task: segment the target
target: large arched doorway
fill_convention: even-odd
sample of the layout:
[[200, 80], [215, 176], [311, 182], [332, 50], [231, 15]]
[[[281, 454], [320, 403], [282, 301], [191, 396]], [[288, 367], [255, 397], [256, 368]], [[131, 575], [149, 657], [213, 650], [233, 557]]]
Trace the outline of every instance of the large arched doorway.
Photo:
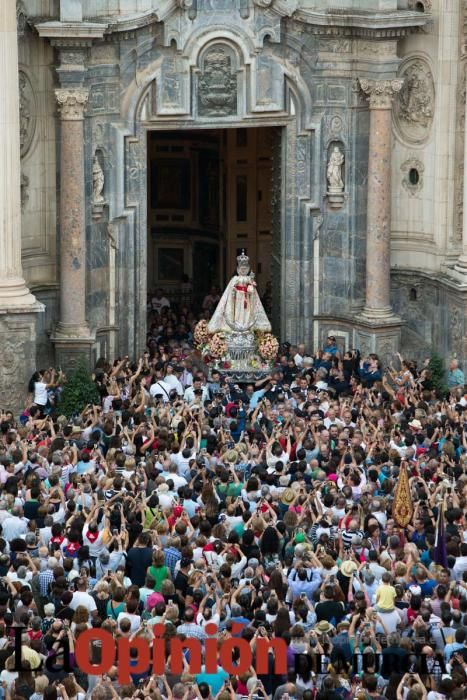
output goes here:
[[[320, 160], [311, 156], [317, 151], [309, 91], [292, 65], [289, 73], [275, 61], [272, 52], [262, 57], [247, 41], [223, 28], [213, 39], [209, 32], [188, 38], [185, 53], [170, 44], [172, 58], [154, 61], [128, 89], [123, 101], [125, 128], [121, 128], [124, 166], [122, 188], [123, 209], [119, 224], [119, 238], [122, 257], [118, 269], [118, 307], [125, 310], [119, 332], [119, 347], [133, 353], [145, 345], [147, 292], [158, 285], [175, 287], [183, 274], [193, 280], [197, 268], [202, 279], [196, 281], [198, 301], [211, 281], [222, 283], [232, 274], [237, 250], [247, 248], [264, 290], [270, 279], [272, 289], [271, 318], [276, 334], [292, 342], [313, 340], [313, 313], [319, 288], [312, 280], [319, 270], [312, 262], [317, 253], [314, 237], [321, 221], [319, 204], [311, 201], [312, 181], [319, 179]], [[217, 169], [229, 184], [230, 193], [225, 195], [217, 182], [216, 194], [209, 193], [209, 178], [213, 184]], [[187, 191], [186, 183], [194, 177], [186, 161], [198, 161], [196, 191]], [[263, 93], [262, 71], [274, 74], [273, 89]], [[162, 198], [156, 186], [164, 171], [172, 185], [164, 177]], [[217, 61], [214, 80], [207, 67], [209, 60]], [[160, 279], [166, 268], [172, 269], [173, 279]], [[223, 104], [219, 106], [218, 84], [228, 74], [221, 87]], [[208, 201], [200, 202], [199, 190], [204, 188]], [[258, 180], [267, 176], [270, 181], [258, 187]], [[204, 184], [200, 180], [199, 159], [205, 164], [201, 171]], [[261, 226], [264, 210], [269, 225]], [[226, 177], [226, 161], [233, 171]], [[167, 170], [168, 160], [178, 161]], [[257, 200], [267, 196], [267, 206]]]

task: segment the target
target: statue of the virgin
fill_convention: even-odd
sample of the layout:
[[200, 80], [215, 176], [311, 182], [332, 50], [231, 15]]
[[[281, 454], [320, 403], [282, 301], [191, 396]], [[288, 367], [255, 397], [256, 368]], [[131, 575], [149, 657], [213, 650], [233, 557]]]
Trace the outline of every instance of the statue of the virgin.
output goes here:
[[253, 274], [250, 269], [249, 257], [243, 252], [237, 258], [237, 273], [230, 281], [208, 325], [208, 329], [210, 333], [222, 331], [226, 332], [271, 331], [271, 327], [259, 296]]

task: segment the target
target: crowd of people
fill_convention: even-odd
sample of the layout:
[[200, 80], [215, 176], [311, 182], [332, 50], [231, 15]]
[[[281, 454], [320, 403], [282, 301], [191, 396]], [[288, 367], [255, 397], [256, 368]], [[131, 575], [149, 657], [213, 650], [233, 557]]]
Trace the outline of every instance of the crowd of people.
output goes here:
[[[467, 538], [464, 517], [467, 489], [467, 404], [463, 373], [454, 360], [448, 369], [446, 391], [436, 392], [430, 367], [399, 356], [385, 369], [375, 354], [362, 358], [357, 350], [340, 351], [332, 336], [319, 351], [284, 343], [272, 373], [258, 382], [240, 385], [214, 371], [209, 378], [193, 352], [192, 338], [197, 316], [186, 307], [175, 312], [160, 291], [150, 305], [147, 347], [141, 357], [98, 361], [93, 377], [101, 399], [68, 420], [60, 411], [61, 373], [38, 371], [31, 380], [31, 402], [19, 418], [4, 409], [0, 417], [0, 680], [5, 700], [102, 700], [149, 697], [153, 700], [230, 700], [270, 698], [274, 700], [460, 700], [466, 696]], [[154, 624], [163, 625], [167, 647], [174, 637], [206, 643], [210, 622], [218, 625], [218, 646], [235, 636], [249, 642], [254, 661], [259, 638], [281, 638], [287, 644], [287, 673], [275, 674], [273, 654], [268, 672], [258, 674], [254, 662], [247, 672], [229, 674], [220, 667], [191, 675], [187, 651], [185, 669], [175, 674], [168, 657], [161, 677], [139, 668], [128, 685], [118, 684], [118, 658], [106, 674], [85, 674], [74, 659], [75, 643], [86, 630], [100, 627], [117, 639], [153, 639]], [[394, 494], [402, 468], [407, 470], [414, 511], [410, 524], [401, 528], [393, 516]], [[15, 628], [20, 626], [21, 671], [14, 652]], [[439, 563], [435, 538], [442, 536], [446, 561]], [[59, 651], [68, 643], [71, 672]], [[216, 299], [203, 305], [202, 317], [210, 315]], [[443, 533], [437, 525], [441, 509], [446, 520]], [[91, 648], [98, 662], [99, 644]]]

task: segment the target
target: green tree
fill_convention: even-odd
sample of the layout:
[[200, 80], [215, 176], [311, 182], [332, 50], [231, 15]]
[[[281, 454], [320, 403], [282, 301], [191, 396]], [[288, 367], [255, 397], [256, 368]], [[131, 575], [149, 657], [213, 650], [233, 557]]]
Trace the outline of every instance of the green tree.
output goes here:
[[433, 354], [430, 360], [428, 367], [431, 372], [433, 387], [436, 391], [437, 396], [444, 397], [448, 391], [446, 380], [446, 371], [443, 358], [436, 354]]
[[84, 356], [81, 355], [74, 370], [67, 379], [58, 408], [59, 411], [69, 418], [74, 414], [80, 414], [88, 404], [98, 404], [100, 400], [99, 394], [96, 386], [92, 379]]

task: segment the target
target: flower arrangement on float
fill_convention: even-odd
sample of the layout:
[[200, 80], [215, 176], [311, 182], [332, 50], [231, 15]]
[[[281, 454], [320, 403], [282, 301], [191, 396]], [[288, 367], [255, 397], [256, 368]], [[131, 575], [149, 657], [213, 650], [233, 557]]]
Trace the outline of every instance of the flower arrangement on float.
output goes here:
[[[214, 362], [216, 366], [226, 369], [231, 368], [234, 363], [228, 356], [228, 344], [226, 334], [218, 332], [214, 333], [210, 333], [208, 329], [208, 321], [202, 320], [195, 326], [194, 333], [194, 338], [195, 346], [197, 350], [206, 364]], [[279, 349], [279, 341], [271, 332], [255, 331], [255, 348], [256, 354], [252, 356], [249, 363], [252, 369], [267, 369], [276, 361]]]
[[277, 357], [279, 349], [279, 343], [277, 339], [273, 334], [269, 333], [257, 333], [256, 335], [258, 352], [261, 358], [266, 361], [271, 363], [275, 361]]

